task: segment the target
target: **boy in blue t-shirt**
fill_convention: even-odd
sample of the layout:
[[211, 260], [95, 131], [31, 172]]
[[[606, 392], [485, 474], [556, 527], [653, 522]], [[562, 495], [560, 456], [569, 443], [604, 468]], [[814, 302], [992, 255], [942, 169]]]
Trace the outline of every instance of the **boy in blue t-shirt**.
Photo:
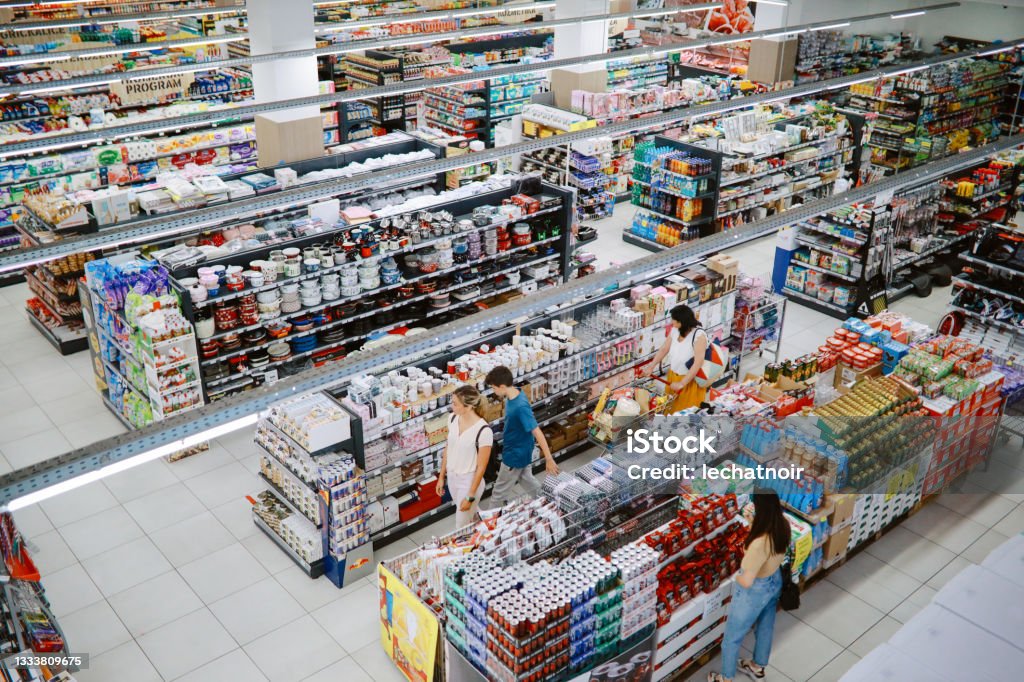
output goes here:
[[502, 506], [514, 499], [511, 492], [518, 482], [529, 495], [535, 496], [541, 491], [541, 486], [532, 473], [533, 454], [535, 443], [539, 445], [545, 459], [547, 474], [554, 475], [559, 472], [543, 432], [538, 425], [526, 396], [513, 385], [513, 376], [511, 370], [504, 366], [497, 366], [488, 373], [485, 380], [494, 393], [506, 401], [502, 449], [502, 460], [493, 492], [493, 498], [495, 506]]

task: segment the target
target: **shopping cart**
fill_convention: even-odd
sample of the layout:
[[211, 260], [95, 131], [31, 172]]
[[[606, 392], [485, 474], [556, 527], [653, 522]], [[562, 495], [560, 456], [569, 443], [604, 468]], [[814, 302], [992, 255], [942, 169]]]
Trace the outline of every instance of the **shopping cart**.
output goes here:
[[[590, 425], [587, 438], [595, 445], [612, 451], [625, 443], [630, 432], [650, 424], [655, 416], [666, 414], [671, 407], [671, 396], [667, 393], [668, 383], [663, 377], [645, 377], [641, 368], [636, 368], [633, 381], [628, 385], [602, 395], [598, 405], [590, 416]], [[620, 402], [626, 400], [636, 402], [635, 398], [642, 391], [646, 391], [649, 397], [655, 397], [656, 403], [653, 409], [642, 410], [637, 414], [616, 414], [622, 406]]]

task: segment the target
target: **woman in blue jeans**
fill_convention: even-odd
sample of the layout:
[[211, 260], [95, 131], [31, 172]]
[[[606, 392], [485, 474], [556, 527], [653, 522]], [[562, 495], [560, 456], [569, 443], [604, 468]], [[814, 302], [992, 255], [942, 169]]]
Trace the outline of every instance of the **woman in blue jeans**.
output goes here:
[[[789, 546], [791, 533], [789, 524], [783, 514], [779, 498], [775, 492], [767, 489], [756, 489], [754, 496], [754, 516], [748, 536], [745, 541], [745, 553], [737, 577], [722, 644], [722, 673], [709, 673], [707, 682], [731, 682], [739, 669], [754, 680], [763, 680], [771, 649], [777, 604], [781, 589], [781, 577], [780, 568]], [[739, 660], [740, 647], [746, 634], [753, 626], [755, 635], [753, 660]]]

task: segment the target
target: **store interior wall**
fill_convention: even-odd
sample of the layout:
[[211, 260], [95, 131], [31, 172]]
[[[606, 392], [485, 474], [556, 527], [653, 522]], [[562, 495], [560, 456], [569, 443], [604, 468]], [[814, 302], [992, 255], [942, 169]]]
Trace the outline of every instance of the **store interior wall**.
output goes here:
[[1004, 3], [976, 2], [962, 2], [960, 7], [947, 9], [940, 12], [933, 12], [906, 20], [906, 28], [922, 38], [922, 44], [928, 48], [945, 35], [950, 35], [994, 41], [1018, 39], [1024, 31], [1024, 0], [1012, 0]]

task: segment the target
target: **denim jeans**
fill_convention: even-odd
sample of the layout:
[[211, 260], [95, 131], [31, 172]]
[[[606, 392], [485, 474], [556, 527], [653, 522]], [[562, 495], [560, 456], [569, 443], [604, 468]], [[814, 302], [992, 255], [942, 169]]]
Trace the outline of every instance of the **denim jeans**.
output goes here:
[[722, 676], [728, 680], [736, 677], [740, 648], [746, 634], [753, 626], [755, 630], [755, 642], [753, 660], [758, 666], [767, 666], [770, 654], [777, 606], [782, 584], [781, 571], [776, 571], [773, 575], [763, 578], [756, 578], [750, 588], [745, 588], [736, 583], [728, 615], [722, 646]]

